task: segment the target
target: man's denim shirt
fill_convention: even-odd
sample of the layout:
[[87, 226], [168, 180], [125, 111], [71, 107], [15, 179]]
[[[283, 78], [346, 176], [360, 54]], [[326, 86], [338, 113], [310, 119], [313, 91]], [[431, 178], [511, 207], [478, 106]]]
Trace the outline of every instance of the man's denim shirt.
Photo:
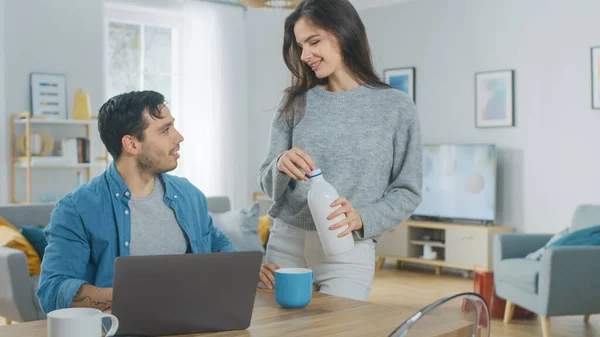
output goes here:
[[[83, 284], [89, 284], [99, 287], [113, 287], [114, 260], [120, 256], [130, 256], [131, 220], [128, 204], [131, 193], [113, 163], [106, 172], [67, 195], [58, 202], [52, 213], [50, 222], [44, 231], [48, 243], [44, 256], [37, 294], [41, 307], [45, 313], [58, 309], [70, 307], [75, 294]], [[228, 238], [215, 226], [208, 212], [206, 196], [186, 179], [162, 173], [161, 177], [164, 184], [164, 203], [173, 210], [177, 221], [187, 237], [189, 244], [188, 253], [228, 252], [236, 250]]]

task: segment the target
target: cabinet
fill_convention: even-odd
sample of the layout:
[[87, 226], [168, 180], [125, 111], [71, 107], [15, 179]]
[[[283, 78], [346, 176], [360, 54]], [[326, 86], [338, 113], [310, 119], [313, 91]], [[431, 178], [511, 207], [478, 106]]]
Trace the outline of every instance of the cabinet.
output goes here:
[[[31, 118], [29, 112], [22, 112], [11, 115], [10, 124], [10, 203], [27, 204], [44, 200], [33, 199], [34, 185], [45, 187], [53, 192], [53, 200], [46, 200], [52, 203], [77, 185], [77, 181], [84, 182], [106, 169], [109, 161], [107, 153], [97, 134], [97, 120], [52, 119], [38, 118]], [[36, 171], [43, 171], [39, 176], [36, 182], [32, 181]], [[69, 151], [60, 148], [59, 143], [64, 146], [69, 145]], [[18, 190], [25, 191], [18, 198]], [[72, 142], [63, 142], [64, 139], [73, 140]], [[42, 191], [34, 191], [39, 195]]]
[[[488, 226], [467, 224], [426, 221], [407, 220], [383, 234], [376, 246], [376, 252], [378, 259], [377, 268], [381, 268], [386, 259], [392, 259], [402, 262], [414, 263], [434, 266], [438, 275], [442, 268], [447, 268], [465, 270], [492, 270], [493, 237], [499, 233], [513, 232], [515, 228], [508, 226]], [[424, 256], [426, 249], [435, 253]]]
[[489, 270], [492, 269], [491, 261], [492, 244], [490, 232], [486, 231], [461, 228], [449, 228], [445, 230], [446, 234], [446, 250], [445, 261], [451, 264], [469, 266], [481, 266]]
[[408, 226], [398, 226], [389, 230], [381, 237], [377, 247], [384, 247], [383, 252], [388, 256], [393, 256], [401, 258], [407, 258], [411, 255], [408, 251], [410, 246], [406, 244], [397, 244], [407, 242], [408, 238]]

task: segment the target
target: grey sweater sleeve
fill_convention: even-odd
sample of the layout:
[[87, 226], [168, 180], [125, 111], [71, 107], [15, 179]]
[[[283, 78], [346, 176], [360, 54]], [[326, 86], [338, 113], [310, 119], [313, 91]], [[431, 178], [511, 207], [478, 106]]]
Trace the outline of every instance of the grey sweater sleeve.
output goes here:
[[278, 170], [277, 163], [282, 154], [290, 148], [292, 132], [284, 117], [279, 112], [274, 116], [270, 130], [270, 134], [268, 154], [261, 165], [259, 172], [259, 184], [263, 193], [275, 201], [283, 195], [291, 178], [287, 175]]
[[[363, 223], [363, 229], [354, 233], [361, 239], [376, 237], [380, 235], [385, 231], [397, 225], [412, 215], [413, 211], [417, 208], [421, 200], [422, 176], [422, 154], [420, 125], [415, 113], [415, 117], [396, 129], [396, 133], [394, 137], [394, 154], [392, 172], [389, 185], [385, 191], [383, 197], [374, 203], [367, 205], [357, 206], [356, 208], [360, 215]], [[415, 109], [414, 103], [410, 106]]]

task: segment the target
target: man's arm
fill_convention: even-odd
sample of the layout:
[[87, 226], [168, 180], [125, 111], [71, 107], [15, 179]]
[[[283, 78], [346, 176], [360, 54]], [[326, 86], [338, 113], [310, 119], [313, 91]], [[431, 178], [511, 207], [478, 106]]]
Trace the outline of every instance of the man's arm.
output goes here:
[[208, 227], [211, 234], [211, 241], [212, 245], [211, 250], [213, 252], [236, 252], [237, 249], [230, 240], [221, 230], [214, 226], [212, 218], [208, 213], [207, 215]]
[[[199, 226], [205, 226], [206, 230], [198, 233], [198, 235], [203, 235], [210, 236], [211, 247], [210, 248], [210, 252], [235, 252], [237, 249], [226, 235], [214, 225], [213, 220], [208, 211], [208, 201], [204, 193], [185, 178], [183, 177], [194, 190], [196, 194], [197, 200], [199, 206], [198, 211], [200, 213], [198, 217], [200, 222]], [[200, 241], [204, 238], [199, 237]]]
[[53, 310], [67, 308], [71, 306], [75, 295], [84, 284], [88, 283], [85, 279], [85, 275], [90, 256], [90, 245], [81, 219], [70, 196], [67, 196], [59, 201], [52, 213], [50, 222], [45, 231], [45, 235], [48, 242], [42, 263], [39, 285], [37, 295], [41, 307], [46, 314]]
[[237, 251], [237, 249], [227, 236], [218, 228], [215, 226], [212, 218], [208, 212], [208, 202], [206, 197], [203, 192], [197, 189], [202, 203], [202, 207], [200, 217], [202, 223], [206, 225], [209, 234], [211, 238], [211, 252], [233, 252]]
[[113, 288], [101, 288], [97, 287], [87, 284], [83, 284], [72, 299], [71, 307], [78, 307], [95, 308], [104, 311], [111, 310], [112, 308]]

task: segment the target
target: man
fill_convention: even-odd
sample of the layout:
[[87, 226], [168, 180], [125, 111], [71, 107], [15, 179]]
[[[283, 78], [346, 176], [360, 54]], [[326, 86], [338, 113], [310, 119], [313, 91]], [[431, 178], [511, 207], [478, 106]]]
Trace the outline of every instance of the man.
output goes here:
[[[50, 223], [46, 229], [47, 246], [43, 260], [38, 295], [42, 310], [46, 313], [58, 309], [72, 307], [88, 307], [106, 310], [111, 308], [114, 261], [118, 256], [224, 252], [231, 252], [236, 250], [228, 238], [214, 225], [208, 213], [206, 196], [186, 179], [165, 174], [177, 167], [179, 145], [184, 139], [174, 126], [174, 120], [161, 94], [153, 91], [127, 93], [113, 97], [100, 108], [98, 119], [98, 127], [101, 139], [114, 160], [107, 171], [62, 198], [52, 212]], [[274, 265], [261, 266], [260, 278], [267, 285], [272, 285]]]

